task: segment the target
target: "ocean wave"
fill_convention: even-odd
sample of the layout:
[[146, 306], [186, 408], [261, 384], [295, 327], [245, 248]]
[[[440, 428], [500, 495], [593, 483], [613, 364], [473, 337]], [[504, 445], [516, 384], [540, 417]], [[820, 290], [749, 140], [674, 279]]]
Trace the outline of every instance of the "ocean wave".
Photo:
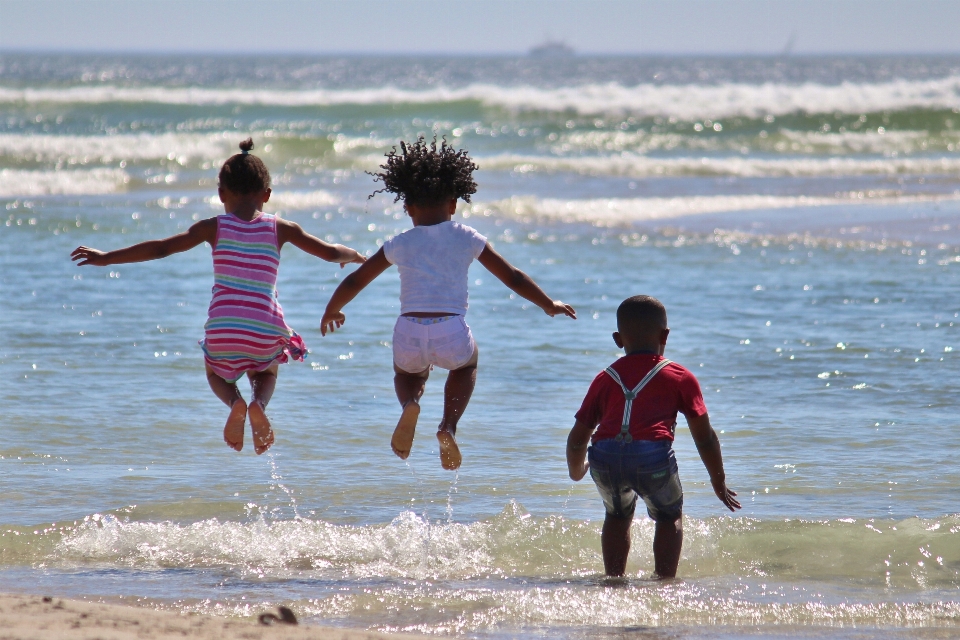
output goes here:
[[[273, 192], [269, 201], [265, 206], [265, 211], [277, 211], [290, 210], [299, 211], [330, 207], [338, 205], [341, 201], [339, 197], [325, 190], [301, 191], [292, 191], [278, 190]], [[216, 199], [216, 206], [220, 206], [219, 199]]]
[[96, 168], [94, 169], [75, 169], [59, 171], [38, 171], [7, 169], [0, 169], [0, 197], [32, 197], [50, 195], [88, 195], [116, 193], [125, 190], [130, 181], [130, 176], [122, 169]]
[[[652, 580], [630, 580], [602, 584], [578, 582], [542, 585], [532, 581], [526, 588], [505, 588], [419, 584], [415, 587], [374, 587], [289, 603], [303, 617], [309, 616], [320, 622], [332, 619], [389, 632], [434, 634], [445, 637], [488, 631], [492, 637], [614, 638], [825, 638], [955, 638], [960, 617], [960, 603], [948, 596], [936, 601], [899, 600], [889, 593], [874, 600], [859, 600], [848, 594], [837, 596], [822, 585], [797, 587], [742, 581], [705, 587], [686, 580], [663, 584]], [[186, 609], [203, 613], [238, 616], [251, 615], [249, 601], [220, 601]], [[855, 630], [841, 635], [823, 628]], [[923, 627], [923, 633], [901, 630], [905, 628]], [[697, 629], [695, 634], [682, 629]]]
[[549, 147], [552, 153], [561, 156], [585, 152], [604, 153], [632, 152], [641, 154], [660, 151], [690, 150], [709, 152], [764, 152], [782, 154], [872, 154], [888, 156], [937, 150], [954, 151], [960, 143], [960, 131], [944, 131], [934, 135], [924, 130], [875, 130], [832, 132], [779, 129], [773, 132], [755, 131], [728, 136], [705, 136], [690, 132], [613, 131], [607, 130], [576, 130], [560, 136]]
[[273, 90], [265, 89], [80, 86], [65, 88], [0, 88], [0, 104], [71, 103], [79, 104], [144, 103], [183, 105], [265, 105], [287, 107], [306, 107], [348, 105], [444, 104], [471, 101], [484, 106], [519, 111], [567, 112], [583, 114], [630, 114], [640, 116], [668, 116], [690, 121], [704, 118], [757, 117], [798, 113], [871, 113], [883, 111], [928, 110], [955, 110], [960, 102], [960, 75], [947, 78], [866, 83], [846, 82], [834, 85], [811, 83], [792, 84], [767, 82], [762, 84], [730, 83], [711, 85], [671, 85], [645, 84], [626, 86], [616, 83], [596, 84], [546, 89], [526, 86], [509, 87], [486, 84], [476, 84], [461, 88], [437, 88], [414, 90], [396, 88]]
[[868, 159], [833, 157], [827, 158], [763, 158], [752, 156], [652, 157], [625, 153], [613, 156], [581, 156], [561, 157], [506, 154], [476, 158], [482, 169], [514, 171], [518, 173], [541, 172], [551, 173], [570, 172], [586, 175], [631, 177], [640, 178], [676, 176], [794, 177], [845, 177], [867, 175], [934, 175], [957, 174], [960, 170], [960, 157], [937, 157]]
[[[0, 527], [4, 565], [43, 563], [51, 567], [68, 567], [89, 563], [121, 567], [187, 568], [226, 567], [244, 570], [314, 570], [329, 576], [363, 578], [460, 579], [495, 576], [572, 577], [600, 574], [599, 522], [570, 521], [559, 516], [533, 518], [519, 505], [510, 502], [498, 517], [470, 523], [428, 521], [409, 511], [385, 525], [351, 526], [306, 518], [273, 521], [253, 516], [247, 521], [204, 520], [191, 523], [127, 521], [112, 515], [97, 514], [67, 528]], [[960, 585], [960, 515], [933, 519], [882, 520], [868, 519], [762, 521], [749, 518], [685, 518], [684, 575], [699, 577], [746, 576], [784, 580], [858, 580], [879, 585]], [[634, 521], [634, 546], [631, 563], [641, 568], [650, 565], [653, 523], [645, 519]]]
[[504, 215], [523, 219], [543, 218], [569, 222], [587, 222], [600, 225], [611, 225], [668, 220], [685, 216], [727, 212], [862, 204], [869, 203], [877, 205], [953, 200], [959, 195], [907, 196], [885, 191], [868, 192], [854, 192], [832, 197], [758, 195], [760, 194], [634, 198], [618, 198], [567, 200], [519, 196], [490, 203], [478, 203], [470, 207], [469, 215]]
[[58, 135], [0, 134], [0, 156], [36, 162], [61, 162], [69, 164], [110, 163], [123, 160], [132, 161], [167, 159], [184, 163], [190, 160], [224, 158], [229, 155], [239, 137], [235, 132], [211, 134], [148, 133], [101, 135]]
[[[287, 191], [281, 190], [272, 192], [270, 200], [264, 206], [264, 212], [275, 213], [286, 211], [303, 211], [329, 207], [338, 205], [341, 201], [339, 197], [325, 190], [299, 191]], [[222, 204], [218, 196], [207, 196], [205, 200], [212, 209], [222, 209]]]

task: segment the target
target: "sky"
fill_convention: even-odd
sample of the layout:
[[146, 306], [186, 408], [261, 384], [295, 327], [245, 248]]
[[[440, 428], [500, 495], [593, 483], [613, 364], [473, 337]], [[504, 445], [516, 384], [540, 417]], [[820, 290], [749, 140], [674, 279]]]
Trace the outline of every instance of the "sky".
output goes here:
[[562, 40], [583, 54], [779, 54], [787, 50], [796, 54], [960, 53], [960, 0], [0, 0], [0, 51], [18, 51], [215, 53], [402, 54], [519, 54], [548, 39]]

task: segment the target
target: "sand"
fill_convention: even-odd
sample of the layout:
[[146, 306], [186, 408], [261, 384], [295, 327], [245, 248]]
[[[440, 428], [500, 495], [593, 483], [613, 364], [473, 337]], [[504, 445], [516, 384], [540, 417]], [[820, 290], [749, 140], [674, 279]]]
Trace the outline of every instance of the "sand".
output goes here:
[[312, 626], [273, 625], [265, 626], [258, 623], [256, 618], [236, 619], [161, 611], [145, 608], [36, 596], [0, 595], [0, 640], [164, 640], [168, 639], [227, 640], [412, 640], [423, 636]]

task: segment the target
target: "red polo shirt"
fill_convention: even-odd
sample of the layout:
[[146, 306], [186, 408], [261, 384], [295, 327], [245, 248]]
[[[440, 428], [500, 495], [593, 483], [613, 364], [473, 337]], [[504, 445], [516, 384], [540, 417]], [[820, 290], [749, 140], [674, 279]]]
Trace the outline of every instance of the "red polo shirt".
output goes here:
[[[689, 419], [705, 415], [707, 411], [698, 381], [692, 373], [681, 365], [671, 363], [662, 369], [643, 389], [634, 401], [630, 423], [630, 434], [634, 440], [673, 440], [677, 414], [681, 413]], [[624, 393], [615, 380], [605, 372], [600, 372], [592, 382], [580, 409], [576, 414], [577, 419], [592, 426], [599, 425], [592, 437], [592, 442], [614, 438], [621, 432], [625, 401]], [[633, 389], [651, 369], [664, 358], [649, 352], [623, 356], [611, 365], [628, 389]]]

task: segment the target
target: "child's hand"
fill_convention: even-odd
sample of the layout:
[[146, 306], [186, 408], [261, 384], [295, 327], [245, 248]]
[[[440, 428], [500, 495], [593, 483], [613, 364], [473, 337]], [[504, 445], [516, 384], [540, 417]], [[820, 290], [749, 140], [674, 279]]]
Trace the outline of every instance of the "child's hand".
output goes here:
[[716, 495], [725, 506], [732, 512], [741, 508], [741, 504], [734, 498], [737, 494], [726, 486], [724, 480], [715, 481], [710, 480]]
[[342, 327], [345, 321], [345, 315], [340, 311], [334, 312], [326, 311], [321, 321], [321, 333], [324, 337], [328, 331], [332, 333], [338, 328]]
[[574, 319], [576, 319], [576, 312], [573, 307], [558, 300], [554, 300], [551, 307], [544, 308], [544, 312], [548, 315], [552, 317], [559, 315], [565, 315]]
[[345, 267], [348, 264], [362, 264], [366, 262], [367, 258], [358, 252], [355, 252], [353, 259], [346, 262], [340, 262], [341, 269]]
[[95, 266], [108, 266], [109, 262], [106, 259], [106, 252], [101, 251], [83, 246], [75, 249], [71, 255], [71, 259], [76, 262], [78, 266], [90, 265]]

